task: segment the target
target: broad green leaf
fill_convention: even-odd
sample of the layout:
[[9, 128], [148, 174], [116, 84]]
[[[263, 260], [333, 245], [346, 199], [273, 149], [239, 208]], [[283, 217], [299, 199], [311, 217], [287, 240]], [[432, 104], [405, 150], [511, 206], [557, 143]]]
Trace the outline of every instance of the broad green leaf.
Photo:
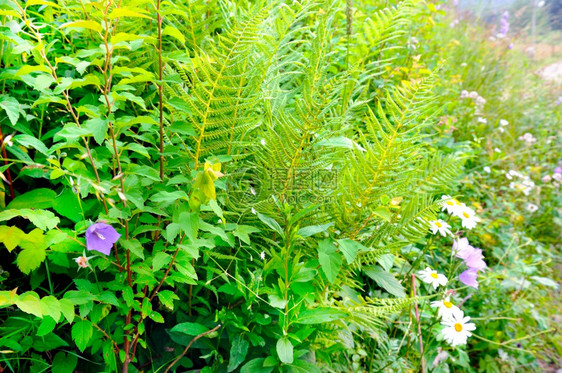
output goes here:
[[318, 250], [319, 260], [322, 269], [328, 280], [328, 281], [333, 282], [336, 278], [341, 268], [342, 262], [343, 262], [341, 256], [337, 251], [337, 247], [333, 244], [331, 240], [326, 239], [319, 242]]
[[287, 364], [292, 364], [293, 362], [293, 346], [290, 340], [286, 337], [281, 337], [277, 342], [276, 346], [276, 350], [280, 360], [284, 363]]
[[59, 214], [71, 220], [75, 223], [77, 223], [83, 219], [82, 212], [78, 198], [81, 198], [70, 189], [66, 188], [63, 192], [52, 201], [54, 210]]
[[228, 372], [231, 372], [237, 368], [245, 359], [248, 351], [249, 343], [245, 338], [243, 334], [239, 333], [234, 339], [231, 346], [230, 353], [230, 357], [227, 369]]
[[61, 312], [65, 318], [70, 324], [73, 322], [75, 315], [75, 311], [73, 303], [70, 300], [66, 299], [61, 299], [59, 300], [60, 308]]
[[0, 228], [0, 243], [3, 243], [10, 252], [17, 246], [19, 245], [22, 238], [26, 236], [26, 234], [18, 228], [14, 226], [6, 226], [2, 225]]
[[48, 334], [53, 331], [56, 325], [56, 321], [51, 317], [47, 316], [45, 316], [42, 320], [36, 334], [38, 336], [44, 336]]
[[46, 257], [46, 253], [44, 249], [23, 249], [18, 255], [16, 259], [16, 263], [18, 267], [24, 274], [28, 274], [39, 267]]
[[38, 317], [42, 318], [41, 307], [39, 296], [34, 291], [29, 291], [22, 294], [16, 299], [16, 306], [21, 310], [26, 313], [32, 314]]
[[90, 21], [82, 20], [81, 21], [77, 21], [66, 23], [58, 27], [61, 28], [71, 27], [76, 28], [85, 28], [100, 33], [102, 32], [102, 27], [100, 23], [94, 21]]
[[360, 249], [366, 249], [364, 246], [357, 242], [350, 239], [340, 239], [336, 241], [338, 242], [340, 251], [342, 252], [348, 264], [351, 264], [355, 260], [357, 253]]
[[151, 196], [150, 199], [153, 202], [159, 205], [159, 207], [165, 207], [179, 200], [187, 200], [189, 199], [187, 195], [184, 191], [172, 191], [174, 192], [161, 191]]
[[258, 218], [269, 227], [278, 233], [283, 237], [284, 237], [283, 231], [280, 225], [272, 218], [267, 216], [260, 213], [257, 213]]
[[274, 370], [274, 366], [263, 367], [265, 359], [263, 358], [257, 358], [249, 361], [241, 368], [240, 373], [270, 373]]
[[88, 345], [93, 334], [93, 328], [91, 322], [87, 320], [80, 320], [72, 326], [71, 332], [72, 338], [78, 348], [81, 352], [85, 352], [84, 351]]
[[45, 188], [38, 188], [18, 196], [8, 204], [7, 209], [16, 209], [27, 208], [31, 207], [35, 209], [44, 209], [51, 208], [53, 204], [56, 194], [53, 190]]
[[373, 214], [379, 217], [388, 222], [391, 222], [392, 214], [388, 207], [382, 206], [378, 206], [373, 212]]
[[153, 272], [157, 272], [158, 271], [168, 264], [171, 260], [171, 256], [168, 254], [164, 252], [160, 251], [161, 252], [157, 252], [153, 259], [152, 264], [153, 269], [152, 267]]
[[8, 209], [0, 212], [0, 221], [10, 220], [15, 217], [21, 217], [25, 218], [29, 220], [35, 225], [43, 231], [53, 229], [61, 220], [51, 212], [46, 210], [18, 209]]
[[13, 97], [5, 95], [0, 95], [0, 108], [4, 109], [12, 125], [16, 125], [19, 117], [19, 109], [20, 105], [18, 101]]
[[66, 354], [60, 350], [55, 356], [52, 363], [52, 373], [73, 373], [77, 365], [77, 357], [72, 354]]
[[87, 120], [83, 125], [83, 128], [93, 135], [93, 137], [97, 144], [101, 145], [105, 138], [108, 128], [108, 121], [104, 119], [100, 118], [95, 118]]
[[44, 144], [43, 142], [32, 136], [24, 134], [21, 134], [14, 136], [13, 141], [23, 147], [28, 148], [30, 147], [35, 149], [41, 153], [45, 155], [48, 155], [48, 149]]
[[119, 7], [121, 8], [116, 8], [108, 14], [108, 19], [113, 19], [117, 18], [130, 17], [143, 18], [150, 19], [150, 17], [144, 14], [140, 13], [136, 10], [141, 10], [139, 9], [135, 9], [135, 10], [124, 7]]
[[173, 301], [175, 300], [179, 300], [179, 296], [170, 290], [164, 290], [158, 292], [158, 298], [163, 305], [170, 310], [173, 310], [174, 306]]
[[316, 324], [328, 322], [332, 322], [345, 317], [349, 314], [341, 310], [333, 308], [320, 307], [312, 309], [301, 311], [298, 316], [296, 323], [305, 324]]
[[61, 309], [59, 300], [53, 296], [45, 296], [40, 301], [42, 315], [46, 315], [51, 316], [57, 323], [60, 318], [61, 314]]
[[324, 232], [335, 223], [331, 222], [326, 224], [309, 226], [299, 229], [298, 233], [301, 237], [305, 238], [321, 232]]
[[177, 222], [180, 226], [182, 230], [190, 240], [191, 242], [196, 241], [199, 228], [199, 215], [195, 212], [182, 212], [179, 216], [179, 221]]
[[184, 334], [192, 336], [196, 336], [201, 334], [209, 330], [210, 329], [205, 326], [197, 323], [186, 322], [175, 325], [170, 331], [172, 332]]
[[162, 35], [168, 35], [173, 37], [179, 41], [183, 44], [185, 43], [185, 36], [176, 28], [172, 26], [167, 26], [162, 30]]
[[381, 268], [377, 266], [368, 266], [363, 268], [363, 272], [377, 283], [377, 285], [384, 289], [389, 293], [398, 297], [405, 297], [405, 292], [403, 287], [394, 276], [390, 273], [385, 271]]

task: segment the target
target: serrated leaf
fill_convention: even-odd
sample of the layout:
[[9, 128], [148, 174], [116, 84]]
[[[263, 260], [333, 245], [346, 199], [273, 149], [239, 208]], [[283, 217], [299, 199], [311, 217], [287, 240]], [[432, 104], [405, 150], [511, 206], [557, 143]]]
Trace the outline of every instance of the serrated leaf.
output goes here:
[[174, 305], [173, 301], [175, 300], [179, 300], [179, 299], [178, 295], [173, 292], [169, 290], [163, 290], [158, 293], [158, 297], [160, 302], [167, 308], [172, 311], [174, 307]]
[[153, 259], [152, 264], [152, 271], [155, 272], [159, 271], [161, 269], [168, 264], [171, 260], [171, 256], [168, 254], [164, 252], [157, 252]]
[[16, 259], [16, 263], [18, 267], [24, 274], [28, 274], [39, 267], [46, 257], [46, 253], [44, 248], [26, 248], [19, 253]]
[[18, 246], [22, 238], [23, 238], [27, 235], [18, 228], [14, 226], [0, 226], [0, 243], [4, 244], [10, 253], [15, 247]]
[[39, 296], [34, 291], [29, 291], [22, 294], [16, 299], [16, 306], [21, 310], [26, 313], [32, 314], [38, 317], [42, 318], [41, 308]]
[[140, 13], [137, 11], [124, 7], [119, 7], [121, 8], [116, 8], [108, 14], [108, 19], [122, 18], [125, 17], [140, 18], [151, 19], [147, 15]]
[[75, 311], [73, 303], [70, 300], [66, 299], [60, 299], [59, 302], [61, 312], [65, 318], [70, 324], [73, 322], [75, 315]]
[[85, 352], [84, 351], [88, 345], [93, 334], [93, 328], [90, 321], [86, 320], [80, 320], [72, 326], [71, 333], [72, 338], [78, 348], [81, 352]]
[[18, 216], [25, 218], [29, 220], [35, 225], [43, 231], [53, 229], [61, 220], [51, 212], [46, 210], [18, 209], [8, 209], [0, 212], [0, 221], [8, 220]]
[[48, 334], [53, 331], [56, 325], [56, 321], [51, 317], [47, 316], [42, 319], [42, 320], [38, 329], [36, 333], [37, 336], [44, 336]]
[[56, 321], [60, 320], [61, 313], [61, 309], [59, 300], [53, 296], [47, 296], [40, 299], [41, 312], [43, 315], [47, 315], [51, 317]]

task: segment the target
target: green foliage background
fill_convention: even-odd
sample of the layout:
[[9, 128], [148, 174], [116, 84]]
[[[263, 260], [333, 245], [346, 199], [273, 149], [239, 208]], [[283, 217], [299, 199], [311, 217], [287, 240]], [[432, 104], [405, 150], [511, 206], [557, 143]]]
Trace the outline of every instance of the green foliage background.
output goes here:
[[[525, 60], [508, 49], [509, 40], [489, 41], [485, 28], [466, 24], [450, 27], [454, 10], [437, 3], [414, 0], [374, 2], [364, 1], [136, 1], [106, 2], [0, 0], [0, 123], [2, 134], [0, 241], [3, 245], [0, 272], [0, 369], [17, 372], [186, 371], [298, 372], [457, 371], [534, 371], [560, 356], [559, 334], [554, 331], [550, 298], [559, 290], [560, 190], [553, 182], [541, 182], [560, 162], [560, 107], [555, 107], [555, 91], [526, 74]], [[455, 278], [462, 271], [451, 259], [451, 240], [428, 233], [428, 221], [446, 217], [439, 206], [442, 194], [456, 195], [477, 211], [483, 222], [473, 231], [464, 231], [455, 220], [449, 223], [484, 252], [490, 269], [481, 276], [479, 290], [468, 289]], [[429, 302], [443, 295], [418, 282], [410, 275], [428, 266], [447, 274], [454, 298], [478, 326], [467, 346], [448, 347], [439, 335], [439, 326]], [[98, 220], [113, 225], [122, 235], [109, 257], [85, 249], [85, 229]], [[528, 196], [510, 188], [505, 173], [512, 168], [528, 175], [538, 184]], [[476, 91], [487, 100], [483, 109], [460, 97], [461, 90]], [[539, 140], [530, 148], [517, 138], [529, 131]], [[74, 258], [89, 255], [91, 268], [78, 270]], [[501, 134], [497, 128], [500, 118], [511, 123]], [[524, 207], [531, 201], [540, 207], [533, 214]], [[418, 343], [418, 323], [422, 329], [423, 354]], [[414, 303], [420, 308], [419, 321], [414, 313]]]

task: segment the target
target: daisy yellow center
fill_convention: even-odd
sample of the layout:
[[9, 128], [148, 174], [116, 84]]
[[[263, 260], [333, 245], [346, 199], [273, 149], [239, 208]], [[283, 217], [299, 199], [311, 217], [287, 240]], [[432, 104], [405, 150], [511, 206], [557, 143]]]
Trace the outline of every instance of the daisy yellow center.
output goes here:
[[454, 305], [452, 303], [448, 301], [444, 301], [443, 304], [446, 308], [450, 308]]
[[469, 218], [470, 216], [468, 213], [464, 212], [462, 213], [465, 218]]
[[431, 273], [430, 275], [432, 278], [437, 279], [438, 277], [437, 273]]
[[442, 224], [439, 222], [435, 222], [435, 225], [440, 228], [442, 227]]
[[460, 332], [464, 329], [463, 328], [461, 324], [459, 323], [455, 323], [454, 327], [455, 329], [455, 331]]
[[454, 202], [450, 201], [447, 201], [446, 204], [452, 206], [454, 205]]

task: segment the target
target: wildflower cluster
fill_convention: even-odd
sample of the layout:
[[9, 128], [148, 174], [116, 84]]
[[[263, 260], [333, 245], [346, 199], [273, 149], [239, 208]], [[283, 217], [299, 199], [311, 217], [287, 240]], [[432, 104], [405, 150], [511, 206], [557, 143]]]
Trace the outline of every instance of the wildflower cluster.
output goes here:
[[542, 182], [546, 184], [551, 182], [552, 180], [552, 185], [553, 185], [557, 188], [560, 186], [560, 182], [562, 182], [562, 167], [556, 167], [552, 175], [548, 174], [547, 174], [541, 178]]
[[497, 35], [498, 38], [505, 38], [509, 30], [510, 25], [508, 20], [509, 18], [509, 13], [510, 12], [506, 11], [502, 14], [502, 17], [500, 21], [500, 31]]
[[509, 183], [509, 188], [515, 190], [521, 191], [525, 196], [528, 196], [535, 186], [535, 183], [526, 175], [520, 173], [520, 172], [513, 170], [509, 170], [506, 174], [506, 178], [513, 181]]
[[[441, 319], [441, 323], [444, 327], [441, 333], [444, 340], [453, 346], [466, 344], [467, 338], [472, 335], [471, 331], [476, 329], [474, 323], [469, 322], [470, 318], [457, 306], [451, 303], [450, 291], [445, 293], [444, 299], [432, 302], [431, 306], [438, 309], [438, 315]], [[467, 238], [463, 237], [453, 241], [452, 254], [462, 260], [467, 269], [459, 275], [459, 279], [463, 284], [474, 288], [478, 288], [477, 276], [479, 271], [483, 271], [487, 266], [481, 249], [471, 246]], [[461, 223], [464, 228], [473, 229], [480, 220], [473, 210], [458, 200], [447, 195], [442, 195], [442, 201], [443, 211], [461, 219]], [[424, 282], [432, 285], [435, 290], [440, 286], [447, 286], [448, 278], [427, 266], [426, 269], [418, 272], [419, 278]], [[453, 235], [450, 230], [451, 226], [446, 222], [440, 219], [430, 222], [430, 229], [433, 234], [439, 234], [444, 237]]]
[[530, 146], [535, 144], [537, 140], [532, 134], [527, 132], [523, 135], [518, 137], [518, 140], [523, 141], [524, 141], [526, 145]]
[[466, 98], [474, 100], [474, 102], [476, 110], [476, 114], [479, 114], [486, 102], [486, 100], [475, 91], [468, 92], [467, 90], [462, 90], [461, 93], [460, 98], [462, 99], [466, 99]]

